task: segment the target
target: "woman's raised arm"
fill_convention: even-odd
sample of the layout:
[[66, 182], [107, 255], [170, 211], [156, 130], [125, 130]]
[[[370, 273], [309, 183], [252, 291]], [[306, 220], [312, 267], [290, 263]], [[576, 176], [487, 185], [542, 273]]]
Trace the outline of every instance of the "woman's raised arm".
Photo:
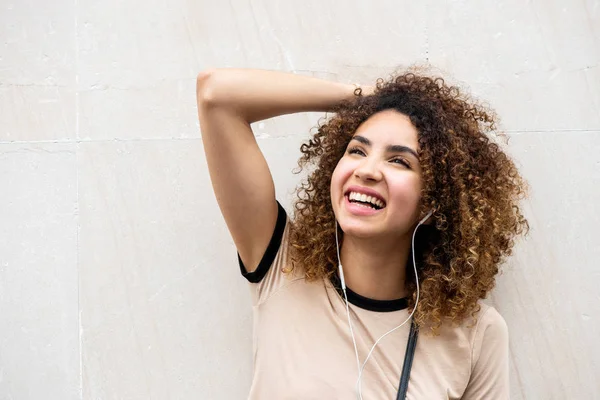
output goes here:
[[275, 227], [277, 216], [277, 208], [274, 185], [269, 168], [251, 130], [250, 123], [285, 114], [313, 111], [328, 111], [344, 100], [352, 98], [355, 89], [353, 85], [337, 83], [289, 73], [261, 70], [239, 69], [218, 69], [201, 72], [197, 79], [197, 91], [198, 111], [204, 148], [214, 192], [224, 218], [242, 260], [248, 272], [255, 271], [267, 247]]

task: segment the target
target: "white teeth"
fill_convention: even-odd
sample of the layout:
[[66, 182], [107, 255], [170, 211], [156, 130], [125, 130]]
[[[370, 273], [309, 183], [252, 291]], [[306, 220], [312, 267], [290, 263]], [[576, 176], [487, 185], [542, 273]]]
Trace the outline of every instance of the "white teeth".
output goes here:
[[363, 202], [367, 202], [377, 206], [377, 207], [382, 208], [384, 207], [384, 203], [380, 200], [374, 197], [359, 193], [355, 192], [350, 192], [348, 196], [349, 200], [353, 200]]

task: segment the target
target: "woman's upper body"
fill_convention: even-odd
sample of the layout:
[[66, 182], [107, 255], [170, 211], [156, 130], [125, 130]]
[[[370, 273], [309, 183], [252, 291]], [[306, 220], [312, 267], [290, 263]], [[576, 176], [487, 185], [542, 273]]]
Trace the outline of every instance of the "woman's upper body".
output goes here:
[[[409, 388], [409, 398], [505, 398], [508, 394], [506, 325], [496, 311], [480, 302], [492, 288], [499, 264], [511, 251], [514, 238], [528, 226], [515, 201], [523, 194], [523, 183], [512, 162], [486, 134], [495, 130], [493, 113], [472, 102], [442, 80], [408, 73], [383, 81], [367, 96], [354, 98], [350, 86], [284, 73], [250, 70], [224, 70], [200, 74], [198, 81], [198, 105], [204, 148], [216, 197], [236, 246], [245, 276], [253, 281], [255, 321], [253, 398], [348, 398], [354, 396], [357, 371], [343, 303], [334, 284], [341, 262], [352, 299], [363, 299], [350, 307], [360, 360], [379, 337], [405, 320], [411, 309], [420, 332]], [[267, 164], [249, 127], [253, 121], [298, 111], [336, 111], [301, 150], [300, 166], [315, 166], [298, 191], [292, 225], [276, 202], [273, 182]], [[390, 398], [397, 388], [409, 327], [408, 323], [379, 343], [365, 369], [362, 384], [364, 398]], [[403, 303], [407, 308], [385, 312], [360, 307], [365, 304], [388, 307]], [[428, 211], [434, 213], [424, 227], [417, 223]], [[336, 232], [342, 240], [338, 248]]]
[[[253, 345], [254, 349], [254, 372], [249, 399], [356, 399], [355, 389], [357, 373], [353, 344], [348, 328], [345, 304], [340, 292], [339, 281], [325, 279], [308, 282], [300, 268], [290, 270], [289, 247], [289, 224], [284, 209], [279, 208], [280, 216], [269, 247], [255, 272], [248, 273], [240, 260], [240, 267], [243, 275], [250, 283], [254, 317]], [[406, 399], [509, 399], [508, 370], [508, 331], [503, 319], [494, 308], [482, 304], [476, 323], [466, 321], [459, 326], [443, 325], [438, 336], [420, 335], [417, 344]], [[366, 366], [361, 380], [363, 399], [395, 400], [409, 333], [409, 323], [385, 337], [378, 345]], [[371, 347], [379, 337], [405, 320], [408, 315], [406, 299], [390, 300], [375, 300], [363, 297], [350, 290], [348, 294], [360, 361], [364, 360]]]

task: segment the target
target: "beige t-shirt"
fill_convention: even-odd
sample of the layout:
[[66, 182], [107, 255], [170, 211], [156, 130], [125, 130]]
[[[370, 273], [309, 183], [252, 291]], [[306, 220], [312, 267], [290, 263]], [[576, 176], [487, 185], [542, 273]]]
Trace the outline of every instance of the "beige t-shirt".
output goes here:
[[[287, 251], [289, 229], [288, 218], [280, 205], [278, 222], [270, 244], [256, 271], [248, 274], [240, 259], [241, 273], [250, 281], [254, 315], [253, 343], [254, 353], [254, 372], [249, 399], [270, 400], [297, 399], [357, 399], [355, 388], [358, 375], [354, 348], [348, 326], [345, 304], [339, 290], [339, 284], [326, 281], [307, 282], [299, 268], [287, 274], [282, 271], [290, 266]], [[495, 309], [482, 303], [476, 325], [469, 329], [467, 321], [461, 327], [453, 327], [447, 324], [442, 327], [440, 337], [419, 334], [406, 399], [505, 399], [509, 398], [508, 369], [508, 334], [505, 322]], [[391, 400], [396, 399], [411, 321], [381, 340], [373, 352], [362, 375], [362, 395], [365, 400]], [[348, 289], [349, 306], [361, 364], [376, 340], [386, 332], [402, 323], [408, 316], [405, 299], [382, 301], [364, 298]]]

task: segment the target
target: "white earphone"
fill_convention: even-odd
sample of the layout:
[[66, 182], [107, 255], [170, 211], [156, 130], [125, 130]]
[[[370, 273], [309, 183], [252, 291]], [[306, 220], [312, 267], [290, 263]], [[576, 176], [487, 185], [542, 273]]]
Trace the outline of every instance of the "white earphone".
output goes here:
[[346, 305], [346, 312], [351, 336], [353, 342], [357, 365], [358, 375], [356, 386], [358, 400], [362, 400], [362, 392], [361, 379], [365, 366], [376, 346], [384, 337], [403, 326], [407, 322], [408, 322], [416, 310], [419, 301], [420, 289], [415, 257], [414, 246], [415, 235], [418, 228], [430, 218], [433, 213], [432, 209], [424, 218], [419, 221], [413, 232], [411, 244], [414, 271], [417, 290], [417, 295], [415, 305], [413, 310], [404, 322], [384, 334], [374, 343], [362, 365], [360, 364], [358, 352], [352, 324], [349, 311], [349, 304], [346, 290], [346, 286], [339, 252], [338, 229], [337, 219], [336, 221], [335, 234], [339, 273], [341, 285]]

